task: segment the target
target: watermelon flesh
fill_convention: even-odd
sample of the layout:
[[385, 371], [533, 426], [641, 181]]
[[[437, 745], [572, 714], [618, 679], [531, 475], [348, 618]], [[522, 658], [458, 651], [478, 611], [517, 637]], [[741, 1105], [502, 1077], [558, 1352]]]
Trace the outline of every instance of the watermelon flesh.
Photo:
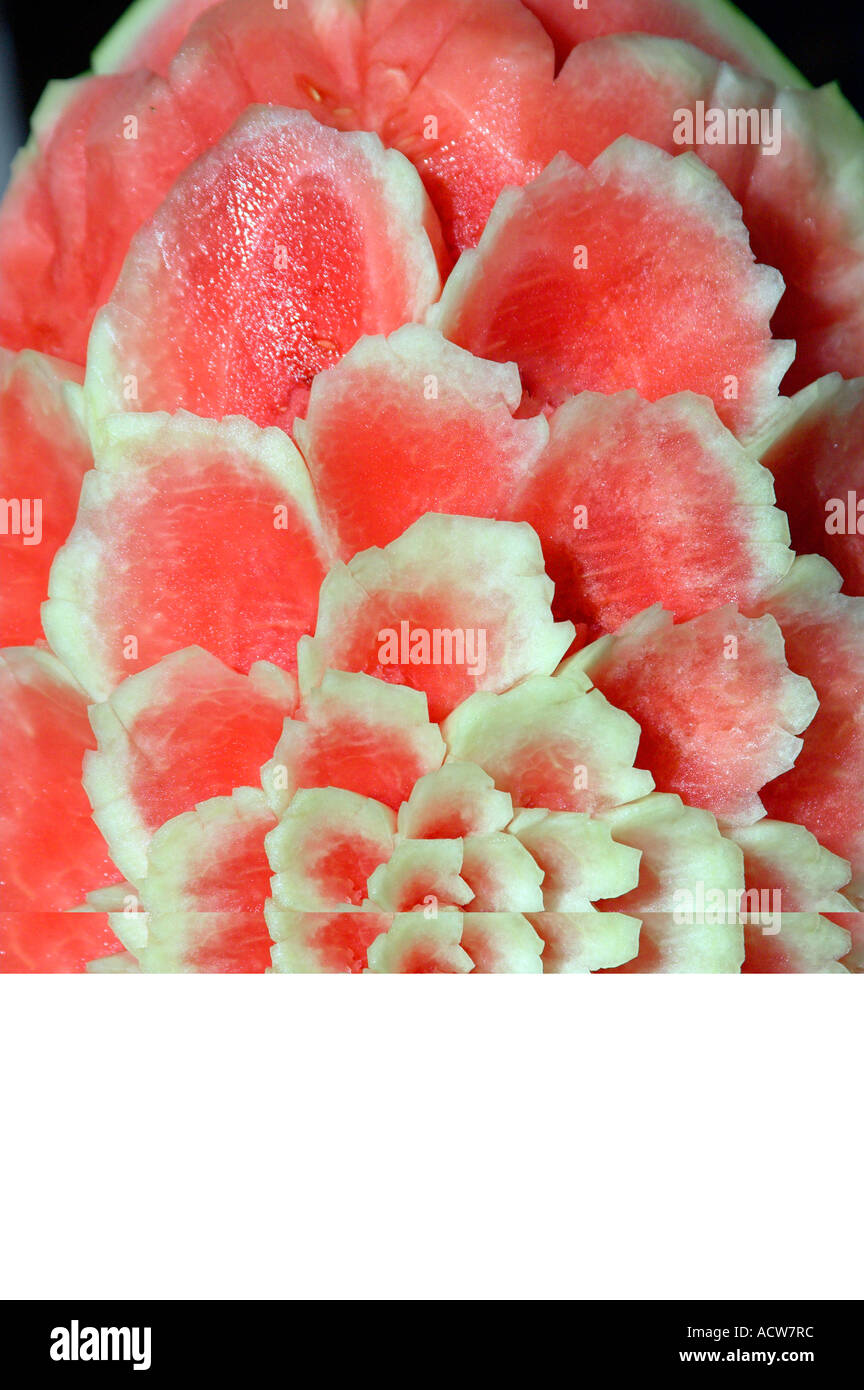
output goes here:
[[782, 414], [761, 451], [761, 460], [774, 476], [778, 503], [788, 514], [794, 548], [802, 554], [819, 553], [829, 560], [842, 576], [845, 593], [864, 597], [864, 377], [846, 382], [835, 373], [811, 385], [791, 400], [786, 413]]
[[[860, 306], [864, 277], [864, 223], [859, 197], [864, 169], [864, 126], [834, 86], [813, 91], [784, 90], [720, 64], [692, 46], [634, 34], [579, 45], [560, 72], [550, 106], [544, 152], [547, 159], [561, 148], [586, 165], [622, 134], [637, 137], [676, 155], [689, 148], [717, 174], [740, 205], [756, 259], [779, 270], [786, 286], [772, 323], [774, 337], [796, 340], [796, 356], [783, 385], [792, 391], [835, 369], [850, 377], [864, 373], [864, 312]], [[740, 112], [748, 127], [741, 133], [728, 122]]]
[[[1, 809], [3, 846], [0, 908], [4, 913], [53, 912], [78, 907], [92, 889], [118, 881], [121, 876], [109, 858], [104, 841], [93, 821], [81, 780], [84, 755], [97, 744], [88, 720], [88, 698], [60, 662], [48, 652], [27, 647], [6, 649], [0, 656], [0, 734], [3, 772]], [[81, 931], [81, 923], [68, 923], [69, 934]]]
[[[525, 389], [542, 404], [560, 405], [567, 395], [584, 390], [609, 392], [634, 387], [649, 400], [686, 389], [710, 397], [722, 421], [739, 435], [756, 432], [776, 400], [779, 384], [794, 356], [794, 344], [772, 340], [769, 323], [783, 288], [776, 270], [755, 264], [738, 205], [692, 154], [671, 159], [652, 146], [622, 136], [586, 169], [562, 153], [524, 191], [502, 193], [476, 250], [461, 257], [431, 318], [446, 336], [478, 356], [518, 363]], [[625, 248], [633, 242], [641, 247], [639, 257], [629, 260]]]
[[363, 334], [388, 331], [422, 316], [439, 292], [440, 278], [429, 230], [435, 219], [415, 171], [398, 153], [385, 151], [374, 135], [333, 133], [306, 113], [277, 108], [250, 109], [223, 140], [180, 178], [152, 221], [136, 237], [109, 303], [99, 315], [88, 350], [87, 405], [98, 418], [116, 410], [188, 410], [217, 419], [239, 412], [261, 425], [289, 425], [306, 398], [313, 375], [331, 365]]
[[525, 4], [543, 23], [554, 42], [559, 59], [562, 63], [576, 46], [606, 35], [642, 33], [686, 40], [705, 52], [747, 71], [764, 75], [787, 86], [807, 85], [805, 81], [762, 32], [736, 7], [725, 0], [603, 0], [603, 4], [574, 4], [567, 0], [524, 0]]
[[409, 799], [419, 781], [432, 774], [444, 760], [445, 746], [437, 727], [429, 722], [426, 701], [422, 693], [407, 686], [392, 685], [361, 674], [327, 671], [321, 685], [306, 694], [299, 717], [286, 720], [272, 759], [262, 770], [262, 782], [270, 805], [280, 815], [288, 806], [297, 789], [330, 786], [372, 797], [396, 811]]
[[[803, 745], [798, 735], [812, 722], [819, 702], [809, 681], [788, 668], [781, 633], [776, 622], [753, 621], [730, 607], [714, 610], [673, 627], [671, 616], [658, 609], [648, 610], [611, 637], [603, 638], [572, 657], [563, 670], [587, 675], [610, 702], [627, 711], [641, 726], [640, 758], [652, 772], [659, 790], [677, 793], [693, 806], [704, 807], [730, 825], [750, 823], [765, 814], [759, 794], [764, 785], [793, 765]], [[707, 689], [712, 693], [707, 707], [702, 695]]]
[[136, 888], [147, 876], [147, 849], [157, 830], [172, 818], [193, 809], [200, 800], [229, 795], [235, 788], [258, 785], [260, 768], [275, 747], [285, 717], [296, 708], [296, 686], [290, 675], [267, 663], [255, 663], [247, 677], [230, 670], [213, 655], [194, 647], [168, 655], [154, 666], [127, 678], [106, 701], [92, 707], [91, 718], [98, 746], [86, 759], [82, 778], [96, 819], [115, 861]]
[[[294, 436], [306, 460], [330, 534], [338, 537], [341, 556], [347, 560], [365, 547], [387, 545], [428, 511], [491, 517], [507, 516], [512, 497], [530, 478], [549, 434], [544, 419], [515, 418], [523, 392], [515, 366], [482, 361], [453, 346], [429, 328], [408, 324], [386, 339], [364, 337], [336, 366], [315, 378], [305, 419], [295, 421]], [[387, 457], [387, 470], [380, 469], [381, 457]]]
[[794, 766], [772, 780], [763, 792], [764, 806], [773, 819], [796, 822], [806, 827], [824, 847], [850, 863], [853, 876], [845, 894], [859, 908], [864, 908], [864, 818], [861, 814], [861, 788], [864, 783], [864, 721], [860, 715], [864, 689], [864, 600], [840, 593], [841, 578], [826, 561], [816, 556], [799, 556], [782, 585], [756, 609], [771, 614], [783, 632], [789, 665], [811, 682], [820, 703]]
[[[32, 475], [46, 501], [46, 545], [13, 548], [29, 647], [8, 653], [7, 762], [25, 771], [7, 780], [0, 970], [379, 973], [860, 971], [860, 606], [823, 559], [793, 559], [771, 476], [791, 514], [794, 545], [828, 551], [855, 576], [856, 534], [830, 550], [811, 514], [835, 487], [856, 490], [856, 382], [817, 381], [788, 405], [776, 396], [797, 338], [792, 386], [861, 362], [860, 129], [835, 92], [775, 91], [796, 81], [721, 3], [647, 0], [638, 24], [705, 43], [612, 32], [635, 15], [631, 0], [598, 14], [534, 15], [518, 0], [434, 0], [422, 9], [393, 0], [228, 0], [219, 6], [146, 0], [102, 50], [99, 75], [49, 89], [0, 214], [0, 327], [6, 371], [5, 465], [13, 500]], [[677, 110], [700, 101], [778, 107], [785, 137], [776, 155], [671, 135]], [[777, 894], [772, 930], [753, 907]], [[734, 53], [754, 76], [717, 64]], [[56, 848], [44, 888], [40, 853]]]
[[92, 462], [89, 442], [66, 387], [81, 380], [81, 373], [72, 366], [30, 351], [13, 354], [0, 349], [0, 491], [3, 511], [0, 521], [0, 643], [11, 646], [28, 646], [44, 639], [39, 609], [47, 591], [49, 569], [55, 553], [65, 539], [74, 520], [83, 476]]
[[176, 415], [117, 416], [108, 421], [97, 442], [95, 469], [84, 478], [77, 520], [53, 565], [43, 618], [51, 646], [95, 698], [105, 700], [124, 678], [153, 665], [171, 652], [198, 644], [244, 675], [261, 659], [295, 672], [297, 640], [312, 629], [328, 556], [308, 475], [300, 457], [282, 430], [261, 430], [240, 417], [217, 424], [180, 412]]
[[0, 912], [0, 974], [32, 974], [81, 973], [96, 959], [110, 961], [126, 954], [111, 926], [108, 914], [69, 910], [61, 912]]
[[331, 569], [322, 587], [315, 636], [299, 643], [301, 689], [309, 688], [327, 667], [363, 673], [424, 691], [431, 719], [438, 721], [474, 690], [502, 690], [534, 673], [552, 672], [571, 643], [574, 632], [571, 623], [555, 623], [550, 607], [551, 589], [536, 536], [528, 526], [472, 518], [426, 514], [384, 549], [372, 548]]
[[146, 945], [136, 956], [144, 972], [223, 973], [260, 973], [269, 968], [272, 942], [262, 913], [269, 894], [270, 869], [264, 845], [265, 837], [277, 823], [260, 790], [241, 786], [228, 797], [216, 797], [162, 824], [149, 845], [142, 905], [147, 914]]
[[[684, 37], [730, 31], [732, 45], [701, 45], [790, 88], [801, 81], [746, 21], [727, 7], [639, 4], [646, 11], [634, 25], [630, 6], [563, 14], [580, 29], [580, 41], [555, 82], [551, 42], [540, 24], [518, 0], [443, 0], [420, 8], [379, 0], [357, 7], [345, 0], [296, 0], [276, 10], [270, 0], [229, 0], [203, 14], [170, 64], [168, 54], [192, 12], [154, 10], [155, 52], [147, 48], [148, 15], [130, 18], [129, 35], [100, 69], [135, 66], [131, 54], [143, 35], [142, 66], [154, 62], [160, 76], [128, 70], [51, 90], [0, 218], [0, 264], [8, 272], [0, 293], [0, 335], [10, 347], [33, 345], [83, 363], [90, 322], [110, 293], [131, 239], [190, 161], [220, 138], [251, 101], [306, 109], [327, 126], [374, 131], [417, 164], [453, 250], [475, 245], [501, 188], [532, 180], [560, 149], [586, 164], [620, 134], [635, 134], [675, 153], [673, 113], [702, 99], [728, 109], [782, 109], [785, 136], [778, 158], [755, 162], [739, 147], [695, 146], [743, 203], [757, 258], [781, 270], [789, 286], [775, 323], [775, 335], [799, 340], [799, 359], [788, 380], [798, 387], [829, 370], [864, 373], [861, 223], [857, 203], [863, 145], [859, 122], [834, 90], [785, 92], [726, 69], [691, 45], [629, 32], [621, 38], [591, 38], [592, 34], [638, 29]], [[558, 15], [540, 15], [558, 37]], [[158, 36], [163, 27], [173, 35], [163, 48]]]
[[632, 391], [605, 396], [585, 391], [569, 398], [549, 418], [550, 441], [512, 504], [510, 514], [531, 523], [541, 539], [547, 570], [555, 584], [555, 615], [576, 617], [580, 630], [592, 635], [616, 629], [657, 601], [681, 621], [728, 602], [751, 603], [780, 582], [792, 563], [786, 520], [774, 507], [771, 480], [721, 424], [707, 399], [689, 394], [669, 396], [651, 404]]

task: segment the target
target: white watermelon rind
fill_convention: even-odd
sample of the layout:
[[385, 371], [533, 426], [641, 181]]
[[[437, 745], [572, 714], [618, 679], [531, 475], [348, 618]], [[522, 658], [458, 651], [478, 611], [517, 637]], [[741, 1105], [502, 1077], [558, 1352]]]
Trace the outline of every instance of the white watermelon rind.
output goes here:
[[[550, 812], [537, 808], [518, 811], [508, 828], [508, 833], [518, 838], [540, 866], [548, 866], [543, 888], [543, 906], [546, 911], [560, 913], [590, 912], [591, 904], [599, 899], [616, 898], [635, 888], [638, 883], [641, 851], [614, 839], [609, 824], [579, 812]], [[557, 887], [551, 886], [553, 876], [561, 881]]]

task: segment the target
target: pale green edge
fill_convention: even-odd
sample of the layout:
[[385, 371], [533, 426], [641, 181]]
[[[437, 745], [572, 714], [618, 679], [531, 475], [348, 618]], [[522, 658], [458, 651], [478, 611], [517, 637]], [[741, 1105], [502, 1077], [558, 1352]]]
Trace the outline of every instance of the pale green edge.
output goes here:
[[796, 67], [787, 59], [779, 48], [758, 25], [729, 0], [686, 0], [691, 9], [700, 13], [719, 36], [729, 38], [730, 44], [752, 60], [755, 68], [779, 86], [808, 88], [812, 85]]
[[91, 63], [93, 71], [100, 74], [110, 74], [120, 70], [141, 39], [158, 21], [162, 16], [173, 8], [174, 0], [134, 0], [93, 51], [91, 55]]

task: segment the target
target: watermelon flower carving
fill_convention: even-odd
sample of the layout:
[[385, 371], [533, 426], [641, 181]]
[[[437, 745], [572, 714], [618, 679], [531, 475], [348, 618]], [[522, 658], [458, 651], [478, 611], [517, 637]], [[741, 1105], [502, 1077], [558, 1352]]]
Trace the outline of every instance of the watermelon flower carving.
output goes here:
[[[215, 972], [859, 972], [864, 970], [864, 135], [836, 89], [814, 90], [723, 0], [675, 0], [646, 19], [637, 0], [578, 10], [561, 0], [283, 0], [154, 0], [137, 5], [94, 55], [94, 76], [48, 88], [0, 211], [0, 466], [3, 486], [0, 729], [3, 750], [0, 969]], [[752, 111], [772, 148], [754, 150], [728, 113]]]

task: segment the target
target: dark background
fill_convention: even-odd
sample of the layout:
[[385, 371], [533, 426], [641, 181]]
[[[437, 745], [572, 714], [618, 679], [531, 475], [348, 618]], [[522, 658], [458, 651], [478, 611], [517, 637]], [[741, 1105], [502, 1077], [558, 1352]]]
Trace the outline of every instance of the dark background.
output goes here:
[[[30, 113], [49, 78], [74, 76], [88, 68], [90, 52], [126, 7], [122, 0], [95, 0], [77, 5], [67, 0], [0, 0], [0, 189], [5, 183], [9, 157], [24, 139]], [[841, 0], [824, 4], [802, 4], [802, 0], [743, 0], [741, 7], [815, 85], [837, 79], [849, 100], [864, 114], [864, 8], [861, 0]]]

